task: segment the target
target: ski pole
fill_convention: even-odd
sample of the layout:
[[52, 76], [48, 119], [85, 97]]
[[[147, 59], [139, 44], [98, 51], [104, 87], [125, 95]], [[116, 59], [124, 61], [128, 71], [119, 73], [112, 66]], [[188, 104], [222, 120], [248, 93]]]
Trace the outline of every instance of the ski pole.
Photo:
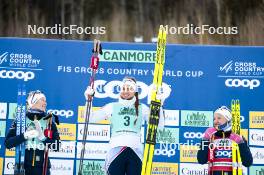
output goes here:
[[[86, 105], [85, 119], [84, 130], [82, 146], [82, 148], [80, 156], [80, 161], [78, 175], [82, 175], [83, 173], [83, 160], [85, 152], [85, 148], [86, 140], [88, 132], [88, 128], [90, 113], [91, 113], [92, 103], [93, 97], [89, 97], [87, 100]], [[93, 90], [94, 88], [94, 83], [96, 72], [98, 68], [99, 60], [98, 54], [102, 52], [102, 49], [99, 40], [94, 40], [94, 42], [93, 55], [92, 55], [90, 67], [92, 70], [90, 78], [89, 85]]]

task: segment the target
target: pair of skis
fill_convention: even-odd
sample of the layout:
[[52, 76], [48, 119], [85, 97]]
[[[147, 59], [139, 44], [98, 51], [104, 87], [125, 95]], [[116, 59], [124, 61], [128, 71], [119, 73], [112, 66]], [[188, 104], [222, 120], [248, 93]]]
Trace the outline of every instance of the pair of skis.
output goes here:
[[[83, 173], [83, 162], [85, 151], [86, 137], [87, 139], [88, 130], [89, 118], [91, 113], [92, 103], [93, 98], [91, 97], [90, 99], [90, 96], [87, 100], [86, 105], [85, 119], [84, 130], [82, 146], [80, 157], [80, 162], [79, 166], [78, 175], [82, 175]], [[92, 70], [90, 78], [89, 86], [93, 89], [94, 89], [94, 84], [96, 72], [98, 68], [99, 62], [99, 54], [102, 54], [102, 50], [101, 45], [99, 40], [94, 40], [93, 54], [92, 55], [91, 60], [90, 67]]]
[[[24, 133], [26, 129], [26, 88], [24, 84], [23, 85], [19, 84], [18, 87], [17, 96], [17, 100], [16, 119], [16, 135], [19, 135]], [[16, 154], [15, 159], [15, 164], [14, 175], [24, 175], [25, 173], [24, 165], [25, 157], [25, 144], [23, 141], [23, 143], [16, 146], [15, 153]]]
[[152, 167], [152, 162], [154, 154], [154, 147], [156, 143], [156, 135], [159, 122], [159, 117], [161, 104], [160, 100], [156, 98], [157, 92], [162, 86], [162, 79], [163, 71], [165, 60], [166, 35], [166, 31], [164, 26], [161, 25], [159, 29], [156, 56], [156, 60], [155, 65], [153, 83], [154, 87], [151, 93], [150, 115], [149, 118], [147, 133], [146, 138], [146, 142], [144, 150], [144, 156], [143, 160], [142, 167], [141, 175], [151, 175]]
[[[236, 134], [240, 135], [241, 126], [240, 117], [240, 104], [239, 100], [232, 100], [231, 102], [232, 120], [232, 132], [236, 133]], [[240, 154], [239, 148], [237, 144], [237, 143], [232, 142], [232, 162], [233, 166], [232, 175], [242, 175], [242, 166]]]

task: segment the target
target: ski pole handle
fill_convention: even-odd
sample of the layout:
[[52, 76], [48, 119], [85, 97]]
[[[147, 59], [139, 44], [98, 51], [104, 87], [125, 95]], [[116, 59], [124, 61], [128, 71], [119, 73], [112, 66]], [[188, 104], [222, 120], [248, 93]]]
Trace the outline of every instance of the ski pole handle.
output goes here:
[[52, 139], [53, 132], [51, 132], [53, 131], [49, 129], [45, 129], [44, 132], [44, 136], [48, 138]]
[[92, 70], [97, 70], [98, 69], [99, 61], [99, 57], [95, 56], [92, 56], [91, 61], [90, 68], [94, 69]]

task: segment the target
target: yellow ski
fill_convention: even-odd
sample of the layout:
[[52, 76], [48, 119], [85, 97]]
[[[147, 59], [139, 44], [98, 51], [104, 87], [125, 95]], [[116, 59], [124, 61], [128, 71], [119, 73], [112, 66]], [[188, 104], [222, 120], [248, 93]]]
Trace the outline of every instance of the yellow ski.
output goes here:
[[[241, 126], [240, 121], [240, 104], [239, 100], [233, 100], [231, 101], [232, 119], [232, 132], [236, 133], [236, 134], [240, 135]], [[242, 175], [242, 166], [240, 154], [239, 148], [238, 144], [234, 143], [232, 143], [232, 157], [233, 169], [232, 174], [235, 175]]]
[[156, 59], [154, 73], [153, 84], [155, 87], [152, 91], [151, 96], [150, 113], [147, 132], [146, 138], [146, 142], [144, 152], [144, 156], [143, 160], [142, 167], [141, 175], [151, 175], [152, 167], [152, 163], [154, 152], [154, 147], [156, 143], [156, 134], [159, 121], [159, 114], [161, 105], [160, 100], [156, 99], [156, 96], [157, 92], [162, 85], [162, 80], [163, 70], [165, 59], [166, 36], [166, 32], [164, 27], [161, 25], [159, 29], [157, 48], [156, 55]]

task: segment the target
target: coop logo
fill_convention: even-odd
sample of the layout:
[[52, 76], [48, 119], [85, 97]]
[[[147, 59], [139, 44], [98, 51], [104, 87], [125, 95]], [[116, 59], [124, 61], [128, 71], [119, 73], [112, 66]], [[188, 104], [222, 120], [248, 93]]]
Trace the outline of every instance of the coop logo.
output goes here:
[[[122, 83], [123, 85], [122, 81], [112, 81], [108, 82], [104, 80], [97, 80], [94, 82], [95, 90], [95, 97], [100, 98], [106, 98], [108, 97], [113, 98], [117, 98], [119, 97], [119, 93], [121, 89]], [[142, 82], [138, 81], [137, 83], [139, 91], [139, 99], [145, 98], [146, 97], [151, 96], [151, 90], [149, 90], [153, 88], [153, 85], [150, 85], [150, 86]], [[168, 84], [164, 83], [162, 85], [164, 94], [164, 98], [165, 98], [169, 97], [171, 90], [170, 86]]]
[[222, 67], [220, 67], [220, 71], [227, 73], [230, 71], [232, 71], [232, 67], [233, 63], [232, 62], [234, 61], [231, 61], [229, 62], [225, 65]]
[[230, 158], [232, 156], [232, 152], [230, 151], [217, 151], [215, 156], [218, 158], [220, 158], [221, 156], [221, 158], [225, 157], [226, 159], [226, 157]]
[[176, 153], [177, 152], [173, 149], [155, 149], [155, 155], [161, 155], [169, 157], [174, 156]]
[[7, 60], [8, 52], [6, 52], [0, 56], [0, 66], [3, 62], [7, 62]]
[[225, 85], [228, 87], [243, 87], [251, 89], [251, 90], [257, 87], [259, 87], [260, 83], [260, 81], [256, 79], [248, 80], [250, 79], [228, 79], [225, 81]]
[[189, 138], [193, 139], [194, 138], [198, 139], [202, 138], [203, 134], [204, 133], [199, 132], [195, 133], [197, 132], [184, 132], [184, 138]]
[[154, 154], [160, 156], [158, 155], [164, 156], [171, 157], [175, 155], [176, 153], [176, 149], [172, 147], [174, 146], [172, 145], [174, 145], [175, 148], [175, 144], [165, 144], [160, 144], [160, 148], [156, 149], [155, 148]]
[[29, 71], [25, 72], [23, 71], [7, 70], [0, 70], [0, 78], [7, 79], [18, 79], [26, 81], [34, 79], [35, 76], [34, 72]]
[[75, 113], [71, 110], [60, 110], [54, 109], [50, 109], [49, 108], [48, 113], [50, 113], [63, 117], [69, 118], [73, 116], [74, 114]]

